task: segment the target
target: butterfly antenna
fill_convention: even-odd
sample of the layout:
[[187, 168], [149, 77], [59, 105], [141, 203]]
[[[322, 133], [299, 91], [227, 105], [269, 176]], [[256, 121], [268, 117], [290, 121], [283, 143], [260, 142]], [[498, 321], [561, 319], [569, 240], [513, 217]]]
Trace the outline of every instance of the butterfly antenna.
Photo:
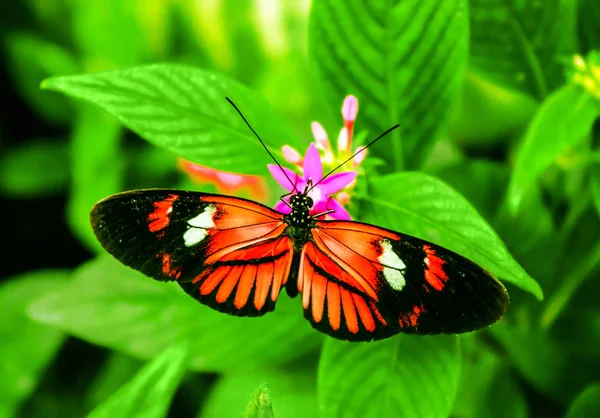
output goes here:
[[233, 102], [230, 98], [226, 97], [226, 100], [230, 103], [240, 116], [249, 128], [259, 141], [260, 143], [269, 155], [281, 170], [281, 171], [288, 180], [296, 192], [296, 193], [300, 194], [299, 193], [294, 182], [290, 178], [280, 164], [275, 158], [258, 134], [250, 124], [242, 113], [239, 109]]
[[366, 145], [357, 151], [355, 153], [340, 164], [331, 170], [324, 176], [323, 176], [321, 180], [312, 186], [308, 191], [312, 190], [315, 187], [321, 182], [334, 172], [351, 160], [357, 155], [364, 151], [379, 140], [399, 127], [401, 125], [396, 124], [385, 131], [378, 136]]

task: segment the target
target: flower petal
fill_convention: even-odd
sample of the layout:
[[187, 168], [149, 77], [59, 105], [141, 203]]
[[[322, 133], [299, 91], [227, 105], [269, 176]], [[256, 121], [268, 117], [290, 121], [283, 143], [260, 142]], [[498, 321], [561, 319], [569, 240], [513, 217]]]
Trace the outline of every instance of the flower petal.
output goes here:
[[349, 131], [347, 127], [342, 127], [339, 134], [337, 144], [338, 142], [338, 151], [346, 153], [349, 153], [351, 148], [351, 139], [349, 135]]
[[311, 143], [308, 148], [304, 160], [304, 171], [303, 176], [306, 181], [310, 178], [314, 184], [318, 182], [322, 179], [323, 174], [323, 170], [322, 166], [321, 157], [315, 143]]
[[335, 199], [331, 199], [327, 206], [329, 210], [334, 210], [334, 212], [330, 214], [331, 217], [340, 220], [352, 220], [352, 219], [350, 215], [346, 209]]
[[302, 157], [298, 151], [288, 145], [284, 145], [282, 148], [282, 153], [284, 157], [289, 163], [296, 164], [301, 164], [302, 162]]
[[364, 146], [360, 146], [356, 149], [354, 154], [356, 154], [353, 158], [352, 162], [354, 167], [357, 167], [363, 162], [367, 155], [367, 150]]
[[299, 190], [304, 187], [304, 183], [303, 178], [293, 171], [285, 167], [280, 167], [275, 164], [268, 164], [267, 167], [271, 174], [277, 182], [289, 191]]
[[349, 171], [347, 172], [342, 172], [334, 174], [328, 177], [320, 183], [317, 187], [321, 189], [323, 193], [330, 195], [334, 194], [341, 190], [347, 186], [354, 181], [359, 172]]
[[315, 121], [311, 125], [311, 130], [316, 143], [324, 149], [330, 149], [330, 144], [326, 132], [320, 123]]
[[358, 101], [355, 96], [349, 95], [344, 100], [342, 108], [342, 115], [345, 121], [349, 121], [353, 122], [356, 119], [358, 111]]
[[[275, 210], [279, 212], [284, 214], [288, 214], [291, 213], [291, 208], [286, 204], [283, 201], [279, 200], [277, 204], [274, 207]], [[287, 201], [289, 201], [289, 196], [285, 198], [283, 198]]]

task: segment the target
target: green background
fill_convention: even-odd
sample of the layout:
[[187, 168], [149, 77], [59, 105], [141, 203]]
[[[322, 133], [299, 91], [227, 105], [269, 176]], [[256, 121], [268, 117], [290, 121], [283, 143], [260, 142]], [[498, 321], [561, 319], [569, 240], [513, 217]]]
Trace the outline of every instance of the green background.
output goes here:
[[[240, 417], [564, 417], [591, 417], [600, 414], [600, 49], [600, 3], [594, 0], [322, 0], [307, 1], [193, 0], [25, 0], [0, 4], [2, 107], [0, 118], [0, 208], [3, 242], [0, 293], [0, 417]], [[275, 312], [260, 318], [232, 318], [201, 306], [175, 286], [155, 282], [119, 265], [100, 248], [89, 226], [89, 210], [97, 200], [123, 190], [147, 187], [173, 187], [215, 192], [215, 185], [198, 185], [176, 167], [178, 156], [219, 170], [264, 176], [271, 191], [264, 203], [273, 205], [283, 190], [267, 175], [268, 156], [223, 98], [232, 97], [279, 160], [283, 144], [304, 151], [311, 140], [310, 122], [320, 121], [334, 141], [342, 124], [340, 106], [348, 93], [358, 97], [357, 137], [370, 139], [398, 122], [401, 127], [369, 149], [350, 210], [354, 218], [418, 236], [459, 252], [496, 274], [507, 285], [512, 301], [504, 318], [488, 329], [460, 336], [397, 336], [377, 343], [351, 344], [320, 335], [303, 317], [299, 301], [282, 295]]]

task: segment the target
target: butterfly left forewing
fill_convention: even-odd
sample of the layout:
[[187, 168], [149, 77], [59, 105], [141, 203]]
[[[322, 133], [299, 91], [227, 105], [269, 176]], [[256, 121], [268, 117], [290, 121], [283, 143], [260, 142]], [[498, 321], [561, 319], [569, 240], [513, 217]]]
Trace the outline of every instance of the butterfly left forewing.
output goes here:
[[283, 234], [285, 227], [281, 214], [265, 206], [243, 199], [205, 193], [155, 189], [121, 193], [102, 200], [91, 211], [91, 223], [98, 240], [106, 250], [121, 262], [157, 280], [175, 281], [194, 298], [217, 310], [234, 315], [257, 316], [273, 310], [281, 288], [286, 282], [293, 257], [293, 242]]
[[315, 328], [334, 337], [355, 341], [364, 341], [385, 338], [400, 332], [426, 334], [467, 332], [490, 325], [502, 316], [508, 303], [508, 296], [504, 287], [492, 275], [464, 257], [441, 247], [413, 237], [363, 223], [340, 221], [318, 221], [316, 227], [311, 231], [312, 239], [305, 247], [302, 254], [298, 286], [303, 295], [305, 314]]

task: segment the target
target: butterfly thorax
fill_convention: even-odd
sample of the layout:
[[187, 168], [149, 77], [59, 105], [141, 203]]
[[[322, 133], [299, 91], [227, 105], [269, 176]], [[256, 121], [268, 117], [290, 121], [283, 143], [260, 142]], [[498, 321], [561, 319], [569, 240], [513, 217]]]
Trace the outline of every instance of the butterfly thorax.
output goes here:
[[303, 246], [309, 239], [310, 228], [314, 227], [314, 219], [310, 214], [310, 210], [313, 204], [312, 198], [303, 194], [298, 194], [290, 196], [290, 204], [292, 211], [288, 214], [284, 216], [284, 220], [288, 225], [286, 232], [294, 241], [295, 245], [299, 247]]

